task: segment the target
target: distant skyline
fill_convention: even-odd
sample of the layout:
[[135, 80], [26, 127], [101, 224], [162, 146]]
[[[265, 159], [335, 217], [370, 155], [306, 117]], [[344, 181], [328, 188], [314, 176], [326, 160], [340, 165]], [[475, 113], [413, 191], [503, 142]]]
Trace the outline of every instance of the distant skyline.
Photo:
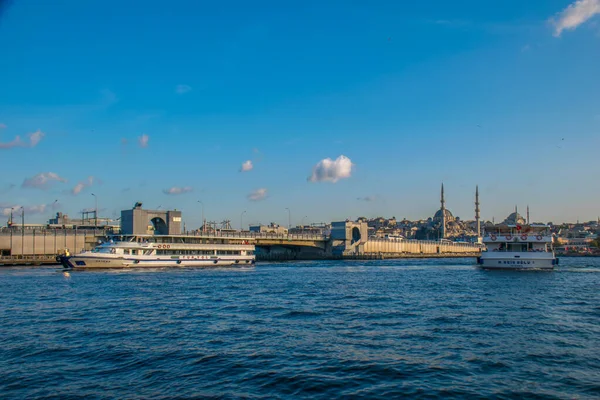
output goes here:
[[383, 216], [415, 220], [431, 217], [439, 208], [439, 186], [444, 182], [447, 208], [465, 220], [474, 219], [474, 187], [479, 184], [482, 219], [501, 221], [518, 206], [521, 211], [530, 205], [532, 221], [572, 222], [598, 219], [600, 187], [595, 175], [600, 139], [600, 51], [600, 0], [529, 2], [512, 0], [491, 2], [467, 1], [450, 3], [439, 0], [420, 4], [386, 1], [375, 4], [341, 1], [312, 2], [230, 1], [209, 4], [187, 1], [168, 3], [148, 0], [142, 8], [132, 2], [67, 0], [58, 4], [37, 0], [14, 0], [0, 14], [0, 155], [4, 172], [0, 177], [0, 217], [4, 222], [12, 207], [26, 207], [26, 223], [45, 222], [59, 210], [76, 219], [83, 209], [94, 209], [96, 198], [101, 216], [115, 217], [141, 200], [145, 208], [180, 209], [189, 229], [201, 226], [201, 202], [208, 220], [230, 219], [236, 228], [244, 211], [244, 224], [274, 222], [287, 226], [289, 208], [292, 224]]

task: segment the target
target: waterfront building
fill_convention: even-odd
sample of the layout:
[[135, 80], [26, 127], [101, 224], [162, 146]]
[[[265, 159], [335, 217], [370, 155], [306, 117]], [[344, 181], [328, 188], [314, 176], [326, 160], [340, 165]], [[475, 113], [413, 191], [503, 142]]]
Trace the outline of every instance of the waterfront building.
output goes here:
[[[114, 233], [118, 233], [120, 229], [120, 223], [112, 219], [104, 217], [99, 217], [75, 219], [70, 218], [68, 215], [61, 212], [57, 212], [54, 218], [50, 218], [48, 221], [48, 227], [66, 228], [73, 229], [76, 227], [79, 229], [107, 229], [113, 231]], [[81, 214], [86, 214], [85, 212]]]
[[252, 225], [248, 228], [250, 232], [263, 233], [284, 234], [288, 234], [288, 229], [279, 225], [274, 223], [270, 223], [269, 225], [261, 225], [263, 224], [256, 225]]
[[121, 211], [121, 230], [122, 234], [135, 235], [157, 234], [160, 235], [174, 235], [182, 233], [182, 222], [181, 211], [173, 210], [143, 210], [141, 202], [137, 202], [132, 209], [124, 210]]
[[289, 234], [297, 234], [324, 235], [329, 234], [331, 228], [331, 224], [321, 223], [316, 223], [308, 225], [302, 225], [289, 229]]

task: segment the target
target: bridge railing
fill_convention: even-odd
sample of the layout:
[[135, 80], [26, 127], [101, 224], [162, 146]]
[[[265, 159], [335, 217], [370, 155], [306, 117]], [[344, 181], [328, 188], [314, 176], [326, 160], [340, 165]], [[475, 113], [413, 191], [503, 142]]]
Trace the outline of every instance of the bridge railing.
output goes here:
[[468, 248], [479, 248], [483, 247], [478, 243], [460, 242], [441, 241], [427, 240], [406, 239], [402, 240], [393, 240], [381, 238], [369, 238], [368, 242], [373, 242], [391, 244], [403, 244], [401, 243], [410, 244], [414, 244], [446, 246], [458, 246]]
[[37, 228], [33, 229], [27, 228], [23, 230], [19, 228], [13, 227], [12, 229], [8, 228], [0, 228], [0, 236], [50, 236], [71, 235], [94, 236], [103, 236], [107, 235], [108, 231], [101, 229], [74, 229], [68, 228], [64, 229], [58, 228], [57, 229], [51, 228]]
[[229, 238], [252, 239], [270, 239], [293, 240], [306, 240], [325, 241], [329, 240], [329, 235], [301, 234], [281, 234], [271, 233], [249, 232], [214, 232], [206, 233], [194, 231], [185, 233], [188, 236], [192, 236], [212, 238]]

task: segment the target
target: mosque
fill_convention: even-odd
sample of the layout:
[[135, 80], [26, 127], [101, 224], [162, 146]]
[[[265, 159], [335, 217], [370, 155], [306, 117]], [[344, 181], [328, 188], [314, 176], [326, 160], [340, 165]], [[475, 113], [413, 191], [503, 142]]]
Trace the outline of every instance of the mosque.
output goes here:
[[521, 216], [518, 212], [517, 210], [517, 206], [515, 206], [515, 211], [508, 216], [502, 223], [502, 224], [509, 225], [519, 225], [528, 224], [529, 222], [529, 206], [527, 206], [527, 217], [526, 219]]
[[455, 217], [450, 210], [446, 209], [445, 202], [444, 186], [442, 182], [441, 189], [441, 197], [440, 199], [441, 207], [433, 216], [431, 228], [438, 233], [438, 237], [442, 239], [450, 237], [455, 237], [463, 235], [481, 237], [480, 220], [479, 195], [478, 186], [476, 186], [475, 201], [475, 222], [462, 221], [459, 217]]
[[[474, 241], [481, 241], [482, 227], [489, 228], [495, 226], [494, 221], [481, 221], [480, 214], [479, 189], [476, 185], [474, 206], [475, 220], [463, 220], [446, 208], [444, 186], [442, 182], [440, 196], [440, 207], [433, 216], [425, 220], [411, 221], [404, 219], [398, 222], [395, 218], [387, 219], [381, 217], [370, 220], [364, 218], [372, 232], [372, 236], [381, 237], [395, 235], [410, 239], [429, 240], [439, 240], [444, 239]], [[526, 218], [520, 215], [516, 206], [514, 211], [501, 223], [510, 225], [529, 224], [529, 207], [528, 205]]]
[[[455, 238], [459, 236], [472, 236], [481, 237], [480, 205], [479, 200], [479, 193], [478, 186], [476, 186], [475, 197], [475, 221], [462, 221], [459, 217], [455, 217], [450, 210], [446, 209], [445, 202], [444, 186], [442, 182], [441, 189], [441, 195], [440, 199], [441, 207], [434, 215], [429, 226], [430, 233], [437, 233], [437, 237], [441, 239], [448, 238]], [[516, 205], [515, 210], [501, 223], [507, 225], [520, 225], [529, 224], [529, 206], [527, 206], [527, 214], [526, 218], [519, 214]], [[487, 221], [484, 226], [494, 226], [493, 222]]]
[[440, 201], [441, 205], [440, 209], [434, 214], [433, 218], [429, 217], [426, 221], [422, 221], [418, 225], [418, 229], [414, 234], [413, 238], [423, 240], [438, 240], [448, 238], [456, 239], [461, 238], [469, 240], [481, 237], [480, 233], [479, 200], [479, 196], [478, 187], [476, 187], [475, 200], [475, 221], [463, 221], [459, 216], [454, 216], [452, 212], [446, 208], [445, 201], [444, 185], [442, 183]]

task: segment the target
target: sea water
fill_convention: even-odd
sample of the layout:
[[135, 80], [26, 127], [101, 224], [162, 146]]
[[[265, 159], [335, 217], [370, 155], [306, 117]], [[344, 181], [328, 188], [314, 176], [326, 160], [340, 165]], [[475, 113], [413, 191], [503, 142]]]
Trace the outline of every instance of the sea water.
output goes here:
[[564, 258], [555, 271], [484, 271], [473, 265], [473, 259], [453, 259], [260, 263], [251, 269], [174, 269], [64, 272], [58, 267], [0, 269], [0, 398], [208, 398], [402, 398], [598, 398], [600, 394], [600, 258]]

